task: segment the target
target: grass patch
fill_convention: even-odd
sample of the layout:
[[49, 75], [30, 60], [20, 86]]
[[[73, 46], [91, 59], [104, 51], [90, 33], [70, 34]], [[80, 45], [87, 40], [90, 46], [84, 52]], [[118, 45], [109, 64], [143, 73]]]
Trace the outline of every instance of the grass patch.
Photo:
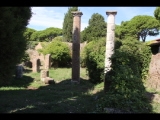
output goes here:
[[87, 76], [85, 68], [81, 68], [80, 75], [81, 73], [81, 80], [80, 84], [71, 84], [71, 68], [59, 68], [57, 69], [50, 69], [49, 72], [49, 77], [53, 78], [55, 80], [56, 84], [52, 85], [47, 85], [43, 83], [40, 79], [40, 73], [36, 73], [28, 72], [24, 74], [23, 78], [19, 79], [17, 79], [13, 78], [12, 83], [10, 86], [2, 87], [0, 89], [0, 97], [1, 95], [0, 104], [0, 112], [3, 113], [93, 113], [95, 110], [96, 98], [104, 94], [100, 86], [103, 86], [103, 83], [96, 85], [93, 84], [88, 81], [88, 76]]
[[[4, 87], [0, 87], [0, 97], [1, 95], [0, 104], [0, 112], [3, 113], [94, 113], [96, 112], [97, 102], [99, 99], [103, 98], [104, 94], [103, 90], [104, 86], [103, 82], [99, 84], [95, 85], [91, 83], [88, 79], [87, 73], [85, 68], [81, 68], [80, 73], [81, 81], [79, 85], [75, 84], [71, 84], [71, 68], [58, 68], [56, 69], [50, 69], [49, 72], [49, 77], [53, 78], [55, 80], [56, 84], [51, 85], [47, 85], [43, 83], [40, 79], [40, 73], [36, 73], [28, 72], [24, 73], [24, 74], [23, 78], [19, 79], [15, 79], [13, 76], [12, 84], [9, 86]], [[151, 100], [152, 109], [153, 113], [160, 113], [160, 103]], [[153, 96], [153, 94], [159, 94], [160, 96], [160, 91], [157, 91], [152, 89], [146, 88], [146, 91]]]

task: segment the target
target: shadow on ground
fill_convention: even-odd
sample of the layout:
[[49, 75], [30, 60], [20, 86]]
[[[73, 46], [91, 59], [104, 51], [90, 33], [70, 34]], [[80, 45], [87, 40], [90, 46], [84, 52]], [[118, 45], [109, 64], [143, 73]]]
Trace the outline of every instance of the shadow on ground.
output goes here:
[[19, 78], [13, 77], [12, 82], [11, 80], [11, 85], [8, 86], [10, 87], [26, 87], [30, 85], [30, 82], [31, 84], [34, 80], [34, 78], [27, 76], [23, 75], [23, 78]]
[[24, 73], [31, 73], [33, 71], [30, 69], [26, 69], [25, 68]]
[[87, 80], [81, 78], [81, 80], [80, 84], [73, 84], [72, 85], [71, 80], [67, 79], [55, 84], [51, 85], [46, 85], [43, 83], [44, 86], [42, 86], [38, 88], [32, 88], [28, 89], [27, 86], [29, 86], [29, 83], [33, 81], [33, 78], [27, 77], [29, 76], [24, 76], [24, 80], [29, 80], [25, 84], [21, 83], [20, 85], [16, 85], [17, 87], [21, 85], [26, 87], [26, 89], [18, 90], [11, 90], [5, 91], [1, 90], [0, 93], [1, 98], [0, 101], [0, 107], [1, 105], [0, 112], [3, 113], [91, 113], [95, 112], [95, 108], [97, 99], [102, 95], [105, 93], [102, 91], [93, 91], [93, 93], [90, 92], [94, 89], [94, 84], [92, 84]]
[[[49, 85], [45, 85], [44, 83], [40, 81], [41, 87], [38, 88], [34, 87], [30, 87], [30, 83], [32, 83], [34, 79], [34, 78], [29, 77], [24, 75], [23, 79], [13, 79], [15, 80], [11, 87], [23, 87], [23, 89], [5, 90], [1, 90], [0, 93], [1, 98], [0, 101], [0, 112], [3, 113], [96, 113], [96, 108], [97, 102], [103, 95], [104, 97], [104, 91], [102, 90], [96, 90], [94, 89], [95, 85], [93, 84], [88, 80], [81, 78], [81, 80], [80, 84], [73, 84], [70, 79], [63, 80], [59, 82], [56, 82], [56, 84]], [[154, 93], [147, 93], [147, 97], [149, 98], [150, 102], [152, 101]]]

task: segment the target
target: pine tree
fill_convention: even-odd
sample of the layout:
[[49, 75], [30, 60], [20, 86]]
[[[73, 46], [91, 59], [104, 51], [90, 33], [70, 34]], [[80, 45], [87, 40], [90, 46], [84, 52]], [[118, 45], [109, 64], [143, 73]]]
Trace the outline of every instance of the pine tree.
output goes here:
[[66, 13], [64, 17], [63, 28], [63, 35], [64, 41], [71, 42], [72, 42], [72, 37], [73, 23], [73, 16], [71, 12], [74, 11], [78, 11], [78, 7], [70, 7], [69, 9], [68, 7], [68, 12]]
[[160, 21], [160, 7], [156, 7], [156, 8], [154, 12], [154, 17], [158, 20]]

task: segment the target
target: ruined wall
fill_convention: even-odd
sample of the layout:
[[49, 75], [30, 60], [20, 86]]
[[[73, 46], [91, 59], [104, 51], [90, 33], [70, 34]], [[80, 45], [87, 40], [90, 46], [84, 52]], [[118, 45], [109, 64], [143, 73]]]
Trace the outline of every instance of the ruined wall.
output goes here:
[[151, 58], [151, 60], [149, 68], [149, 75], [147, 83], [147, 86], [156, 90], [160, 90], [160, 53], [156, 53], [158, 54], [153, 54]]
[[[32, 49], [28, 49], [27, 52], [28, 53], [30, 58], [30, 62], [31, 62], [35, 59], [39, 59], [40, 61], [40, 69], [44, 69], [45, 68], [44, 63], [45, 65], [45, 55], [44, 55], [40, 53], [39, 54], [37, 50], [40, 49], [42, 49], [42, 46], [40, 42], [39, 42], [37, 46], [36, 45], [34, 50]], [[80, 51], [84, 50], [82, 49], [88, 44], [85, 42], [83, 43], [81, 43], [80, 46]], [[71, 50], [72, 53], [72, 43], [67, 42], [63, 42], [66, 43], [68, 45]], [[52, 63], [50, 60], [51, 63], [49, 64], [53, 64]]]

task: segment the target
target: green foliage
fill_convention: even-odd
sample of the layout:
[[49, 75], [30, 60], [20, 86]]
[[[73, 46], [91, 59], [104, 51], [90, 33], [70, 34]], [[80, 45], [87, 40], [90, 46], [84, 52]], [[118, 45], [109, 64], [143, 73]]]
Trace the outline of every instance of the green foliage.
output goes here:
[[158, 20], [160, 21], [160, 7], [156, 7], [156, 8], [154, 12], [154, 17]]
[[141, 66], [142, 64], [141, 73], [141, 78], [143, 82], [146, 82], [147, 78], [148, 78], [149, 64], [151, 60], [151, 55], [152, 53], [150, 45], [149, 47], [147, 43], [143, 43], [141, 46], [141, 49], [139, 53], [140, 55], [140, 62], [142, 63]]
[[94, 40], [88, 43], [85, 47], [81, 57], [81, 64], [82, 64], [87, 67], [88, 72], [89, 76], [91, 82], [96, 83], [98, 83], [102, 81], [104, 77], [103, 70], [104, 72], [104, 63], [105, 47], [105, 38], [99, 38], [98, 40]]
[[41, 32], [42, 31], [38, 31], [34, 32], [31, 36], [31, 41], [39, 41], [39, 36]]
[[28, 42], [29, 41], [31, 40], [31, 35], [35, 32], [37, 31], [35, 30], [30, 28], [26, 28], [25, 33], [24, 31], [24, 36]]
[[105, 83], [107, 87], [107, 89], [106, 96], [99, 101], [99, 106], [100, 104], [101, 108], [97, 108], [102, 110], [103, 107], [108, 107], [115, 108], [128, 112], [137, 112], [135, 113], [151, 112], [151, 107], [148, 100], [145, 95], [145, 88], [143, 82], [143, 80], [145, 80], [147, 76], [151, 53], [150, 47], [143, 43], [138, 41], [137, 40], [130, 37], [130, 38], [126, 39], [122, 41], [122, 45], [117, 49], [115, 49], [115, 53], [113, 54], [111, 58], [112, 64], [111, 66], [112, 70], [106, 74], [105, 79]]
[[98, 39], [102, 37], [105, 37], [106, 36], [106, 32], [107, 28], [106, 26], [107, 26], [103, 16], [97, 13], [94, 13], [91, 17], [91, 19], [89, 19], [89, 26], [82, 31], [81, 35], [82, 39], [81, 37], [81, 42], [87, 41], [87, 42]]
[[68, 10], [69, 11], [65, 14], [63, 24], [63, 37], [65, 42], [72, 42], [72, 38], [73, 24], [73, 16], [71, 12], [74, 11], [78, 11], [78, 7], [69, 7]]
[[63, 42], [64, 40], [62, 36], [58, 36], [53, 39], [55, 41], [59, 41]]
[[118, 94], [120, 93], [114, 93], [110, 92], [105, 95], [105, 96], [100, 98], [97, 102], [97, 105], [96, 112], [101, 112], [99, 113], [106, 112], [104, 109], [105, 108], [112, 108], [117, 109], [122, 111], [120, 112], [127, 113], [151, 113], [152, 111], [152, 107], [149, 102], [145, 95], [143, 94], [137, 93], [135, 94], [134, 90], [132, 94], [127, 94], [126, 92], [124, 93]]
[[47, 42], [40, 42], [42, 47], [43, 48], [44, 48], [51, 43]]
[[[81, 53], [80, 62], [81, 62], [81, 67], [86, 67], [88, 71], [90, 81], [94, 83], [98, 83], [103, 81], [104, 79], [104, 67], [105, 53], [106, 45], [105, 47], [106, 43], [106, 38], [99, 38], [98, 40], [94, 40], [90, 42], [86, 45], [84, 49]], [[116, 42], [115, 47], [118, 48], [120, 47], [122, 43], [120, 41], [116, 40]]]
[[144, 43], [145, 41], [147, 36], [155, 36], [159, 34], [159, 30], [160, 26], [159, 21], [154, 18], [154, 17], [146, 15], [139, 15], [134, 17], [133, 17], [130, 21], [122, 22], [119, 32], [119, 37], [120, 35], [123, 39], [129, 36], [130, 36], [137, 39], [138, 40], [140, 40], [140, 37]]
[[27, 47], [25, 48], [30, 49], [34, 49], [37, 44], [38, 46], [38, 41], [27, 41]]
[[14, 72], [15, 65], [20, 62], [21, 59], [24, 54], [26, 47], [26, 41], [24, 36], [23, 35], [24, 32], [32, 15], [31, 8], [29, 7], [0, 7], [0, 17], [1, 15], [0, 22], [0, 28], [1, 32], [0, 39], [0, 49], [1, 47], [0, 54], [0, 67], [1, 65], [0, 74], [0, 84], [3, 85], [9, 84], [11, 78]]
[[[116, 25], [115, 33], [115, 37], [119, 38], [117, 39], [122, 39], [122, 40], [126, 38], [127, 37], [131, 37], [131, 35], [128, 34], [128, 32], [130, 29], [128, 23], [129, 25], [129, 21], [124, 21], [126, 22], [122, 21], [120, 26]], [[137, 37], [132, 35], [133, 38], [136, 39], [136, 38]]]
[[51, 43], [47, 45], [42, 49], [39, 51], [45, 55], [47, 54], [51, 54], [51, 56], [53, 63], [58, 64], [58, 66], [65, 66], [71, 62], [71, 59], [70, 50], [67, 44], [64, 43], [59, 41], [52, 41]]
[[34, 32], [31, 36], [31, 40], [34, 41], [41, 41], [39, 42], [48, 41], [46, 42], [52, 41], [52, 39], [58, 36], [62, 35], [62, 29], [58, 28], [51, 27], [49, 28], [48, 28], [44, 30]]
[[30, 60], [29, 55], [26, 51], [23, 56], [24, 57], [22, 57], [20, 62], [22, 63], [23, 62], [29, 61]]
[[116, 39], [122, 39], [122, 35], [121, 30], [122, 30], [120, 25], [116, 25], [115, 28], [115, 35]]

